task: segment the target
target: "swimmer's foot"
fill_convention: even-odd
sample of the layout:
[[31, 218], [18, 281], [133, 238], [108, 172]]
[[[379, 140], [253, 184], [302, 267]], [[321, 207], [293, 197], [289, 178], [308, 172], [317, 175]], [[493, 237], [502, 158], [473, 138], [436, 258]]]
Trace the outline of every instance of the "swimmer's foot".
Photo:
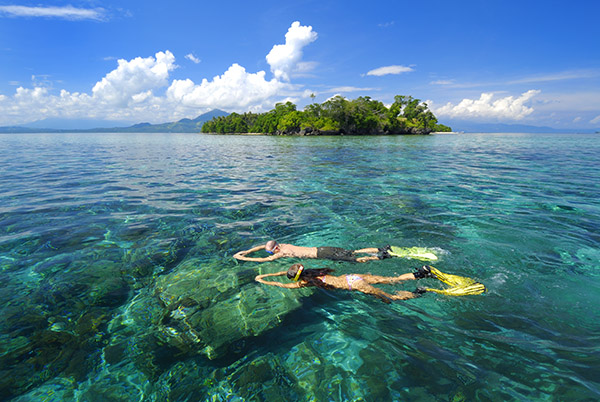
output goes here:
[[427, 291], [427, 289], [423, 287], [417, 287], [413, 292], [414, 295], [415, 293], [415, 297], [419, 297], [426, 293]]
[[431, 272], [431, 267], [427, 265], [424, 265], [423, 267], [417, 268], [415, 273], [413, 273], [416, 279], [428, 278], [432, 278], [436, 276]]
[[386, 246], [381, 248], [378, 248], [378, 252], [377, 255], [378, 259], [383, 260], [383, 259], [392, 258], [392, 257], [389, 253], [390, 249], [391, 251], [391, 246], [389, 245]]
[[394, 296], [394, 300], [407, 300], [419, 297], [422, 295], [415, 292], [403, 291], [397, 291]]

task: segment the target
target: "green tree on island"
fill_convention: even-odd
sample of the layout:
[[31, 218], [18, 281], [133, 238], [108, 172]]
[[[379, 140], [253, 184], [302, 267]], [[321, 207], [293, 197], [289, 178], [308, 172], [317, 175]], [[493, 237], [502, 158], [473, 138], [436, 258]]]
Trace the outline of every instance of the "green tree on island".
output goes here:
[[451, 131], [450, 127], [438, 123], [437, 119], [424, 102], [411, 96], [396, 96], [392, 105], [388, 108], [382, 102], [372, 99], [368, 96], [350, 100], [338, 95], [320, 104], [316, 103], [307, 105], [303, 111], [298, 111], [295, 104], [289, 102], [276, 104], [275, 109], [265, 113], [256, 114], [248, 112], [242, 115], [234, 113], [224, 117], [216, 117], [202, 125], [203, 133], [257, 133], [287, 135], [293, 134], [308, 135], [337, 134], [362, 135], [389, 134], [428, 134], [434, 131]]

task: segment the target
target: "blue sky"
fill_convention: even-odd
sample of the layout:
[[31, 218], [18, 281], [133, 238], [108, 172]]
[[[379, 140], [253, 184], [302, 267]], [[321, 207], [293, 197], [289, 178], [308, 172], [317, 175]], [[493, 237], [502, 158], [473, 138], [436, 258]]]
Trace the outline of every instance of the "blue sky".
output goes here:
[[365, 95], [389, 104], [397, 94], [409, 95], [427, 102], [442, 123], [458, 119], [473, 122], [544, 125], [559, 128], [600, 128], [600, 2], [587, 0], [557, 1], [352, 1], [305, 0], [248, 2], [223, 0], [219, 2], [135, 0], [123, 2], [93, 0], [49, 1], [41, 2], [0, 0], [0, 126], [22, 124], [46, 118], [94, 119], [156, 123], [194, 117], [216, 107], [230, 112], [267, 111], [277, 102], [290, 100], [301, 108], [312, 102], [311, 93], [319, 103], [338, 93], [350, 99]]

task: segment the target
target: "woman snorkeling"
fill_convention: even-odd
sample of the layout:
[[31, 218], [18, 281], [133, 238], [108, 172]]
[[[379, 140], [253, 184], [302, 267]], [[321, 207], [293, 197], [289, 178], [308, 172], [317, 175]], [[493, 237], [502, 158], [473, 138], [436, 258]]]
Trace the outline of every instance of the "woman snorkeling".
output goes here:
[[[288, 270], [270, 274], [264, 274], [256, 276], [255, 281], [265, 284], [285, 288], [298, 288], [314, 286], [326, 289], [330, 289], [355, 290], [363, 293], [372, 295], [387, 303], [393, 300], [405, 300], [415, 298], [420, 296], [426, 291], [423, 289], [418, 289], [413, 292], [405, 291], [399, 291], [394, 294], [387, 293], [371, 285], [374, 284], [390, 284], [424, 278], [433, 277], [428, 265], [420, 268], [414, 273], [408, 273], [394, 277], [388, 277], [366, 274], [352, 274], [336, 276], [330, 274], [335, 271], [329, 268], [313, 269], [307, 269], [301, 264], [294, 264]], [[267, 281], [262, 278], [286, 275], [293, 283], [284, 283], [273, 281]]]

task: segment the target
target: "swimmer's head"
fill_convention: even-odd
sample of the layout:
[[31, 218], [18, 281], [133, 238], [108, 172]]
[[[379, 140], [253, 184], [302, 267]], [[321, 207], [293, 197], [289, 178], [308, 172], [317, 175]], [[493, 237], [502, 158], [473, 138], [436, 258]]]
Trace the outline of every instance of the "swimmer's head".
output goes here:
[[271, 240], [267, 242], [265, 246], [265, 251], [270, 254], [273, 254], [279, 251], [279, 245], [275, 240]]
[[304, 270], [304, 266], [301, 264], [294, 264], [288, 269], [287, 274], [288, 279], [295, 281], [299, 280]]

